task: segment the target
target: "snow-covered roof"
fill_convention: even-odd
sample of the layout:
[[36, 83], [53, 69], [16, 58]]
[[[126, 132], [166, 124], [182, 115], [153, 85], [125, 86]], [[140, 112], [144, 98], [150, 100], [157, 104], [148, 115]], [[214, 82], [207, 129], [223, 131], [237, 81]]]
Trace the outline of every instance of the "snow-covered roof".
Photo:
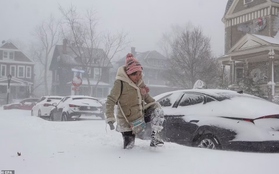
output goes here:
[[[105, 83], [100, 81], [98, 84], [98, 86], [111, 86], [107, 83]], [[88, 82], [86, 78], [83, 78], [82, 81], [82, 85], [88, 85]], [[92, 79], [90, 79], [90, 85], [96, 85], [97, 83], [97, 81]], [[72, 84], [72, 81], [71, 81], [66, 84]]]
[[269, 43], [274, 44], [278, 44], [279, 46], [279, 40], [275, 38], [266, 36], [253, 34], [254, 36], [259, 38]]
[[[151, 64], [153, 63], [148, 60], [154, 59], [152, 60], [162, 61], [166, 61], [167, 59], [166, 57], [157, 51], [156, 50], [152, 50], [152, 51], [141, 52], [137, 52], [136, 55], [134, 55], [140, 63], [141, 63], [142, 67], [146, 68], [151, 67], [153, 69], [157, 68], [156, 67], [160, 69], [160, 68], [164, 67], [164, 64], [158, 65], [160, 64]], [[120, 66], [125, 64], [126, 57], [123, 57], [115, 63], [119, 64], [117, 65]]]

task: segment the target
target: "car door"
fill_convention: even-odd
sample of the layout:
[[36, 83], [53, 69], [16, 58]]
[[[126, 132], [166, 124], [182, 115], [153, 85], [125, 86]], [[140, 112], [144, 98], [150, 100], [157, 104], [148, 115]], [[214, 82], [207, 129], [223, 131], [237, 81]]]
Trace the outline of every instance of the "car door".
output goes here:
[[38, 114], [38, 110], [40, 109], [41, 105], [41, 104], [43, 101], [44, 100], [47, 98], [44, 96], [42, 97], [41, 97], [39, 101], [34, 105], [32, 109], [33, 111], [33, 115], [37, 116]]
[[54, 107], [53, 105], [57, 105], [61, 100], [63, 98], [53, 97], [49, 97], [47, 98], [41, 103], [40, 108], [43, 114], [44, 113], [45, 115], [49, 115], [51, 111]]
[[176, 117], [180, 117], [180, 116], [175, 114], [175, 106], [179, 101], [180, 100], [184, 93], [182, 92], [175, 92], [167, 95], [156, 101], [159, 102], [164, 111], [164, 117], [165, 117], [163, 133], [163, 138], [167, 141], [172, 141], [174, 136], [173, 134], [174, 124], [173, 126], [174, 121], [173, 121]]
[[55, 107], [52, 112], [54, 117], [56, 118], [60, 118], [62, 116], [63, 108], [65, 107], [65, 103], [71, 98], [69, 97], [64, 97]]
[[174, 114], [170, 116], [166, 116], [166, 119], [168, 124], [166, 125], [167, 129], [167, 137], [171, 140], [169, 141], [175, 142], [180, 144], [191, 145], [194, 133], [197, 130], [198, 126], [196, 123], [199, 121], [194, 118], [189, 119], [188, 117], [189, 115], [188, 110], [192, 110], [196, 111], [193, 108], [197, 107], [199, 105], [203, 105], [204, 101], [204, 96], [201, 94], [197, 93], [185, 92], [175, 104], [174, 102], [173, 108], [173, 112]]

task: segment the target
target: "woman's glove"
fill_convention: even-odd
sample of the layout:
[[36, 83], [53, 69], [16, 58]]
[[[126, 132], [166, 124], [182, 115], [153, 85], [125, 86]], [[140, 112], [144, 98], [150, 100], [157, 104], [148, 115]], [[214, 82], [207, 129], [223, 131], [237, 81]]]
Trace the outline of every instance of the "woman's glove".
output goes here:
[[108, 122], [109, 126], [110, 126], [110, 130], [114, 130], [115, 128], [113, 122], [109, 121], [111, 122]]

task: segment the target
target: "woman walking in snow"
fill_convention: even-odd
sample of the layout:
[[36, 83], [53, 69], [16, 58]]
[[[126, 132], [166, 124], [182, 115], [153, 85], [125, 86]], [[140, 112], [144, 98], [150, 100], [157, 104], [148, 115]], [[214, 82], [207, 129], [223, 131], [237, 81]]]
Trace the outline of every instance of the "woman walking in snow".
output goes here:
[[[144, 116], [145, 108], [148, 108], [148, 113], [150, 113], [151, 129], [152, 129], [150, 146], [160, 146], [164, 144], [162, 140], [159, 137], [159, 133], [163, 128], [164, 115], [162, 110], [160, 104], [155, 101], [148, 93], [149, 89], [144, 83], [142, 78], [143, 74], [142, 73], [143, 69], [141, 65], [135, 57], [130, 53], [126, 57], [126, 62], [124, 66], [119, 67], [113, 87], [110, 93], [107, 97], [106, 106], [106, 120], [109, 125], [111, 130], [115, 129], [114, 124], [116, 120], [117, 123], [116, 130], [122, 133], [124, 144], [124, 149], [128, 149], [133, 148], [135, 142], [135, 138], [136, 134], [140, 133], [142, 129], [144, 130], [145, 123], [144, 120]], [[114, 106], [117, 105], [117, 114], [115, 119], [114, 112]], [[149, 120], [145, 118], [145, 121]]]

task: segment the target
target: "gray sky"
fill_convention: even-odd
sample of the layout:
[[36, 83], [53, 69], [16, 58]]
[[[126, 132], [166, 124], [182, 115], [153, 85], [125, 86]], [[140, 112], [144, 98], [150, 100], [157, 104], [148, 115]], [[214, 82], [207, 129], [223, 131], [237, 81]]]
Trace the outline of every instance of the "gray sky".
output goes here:
[[132, 41], [130, 47], [125, 51], [129, 52], [131, 46], [136, 47], [136, 51], [143, 52], [141, 51], [156, 50], [161, 52], [160, 48], [158, 44], [164, 32], [170, 31], [171, 25], [185, 25], [190, 22], [195, 26], [201, 27], [206, 35], [211, 38], [213, 53], [217, 56], [222, 55], [224, 50], [224, 26], [221, 20], [223, 16], [227, 0], [71, 0], [11, 0], [7, 1], [1, 0], [0, 21], [1, 21], [0, 30], [0, 41], [9, 39], [18, 40], [29, 45], [31, 35], [30, 34], [41, 21], [47, 18], [52, 14], [61, 17], [58, 8], [59, 3], [63, 8], [67, 9], [71, 4], [81, 10], [92, 8], [96, 10], [99, 21], [99, 25], [100, 31], [119, 31], [123, 30], [129, 33], [129, 39]]

